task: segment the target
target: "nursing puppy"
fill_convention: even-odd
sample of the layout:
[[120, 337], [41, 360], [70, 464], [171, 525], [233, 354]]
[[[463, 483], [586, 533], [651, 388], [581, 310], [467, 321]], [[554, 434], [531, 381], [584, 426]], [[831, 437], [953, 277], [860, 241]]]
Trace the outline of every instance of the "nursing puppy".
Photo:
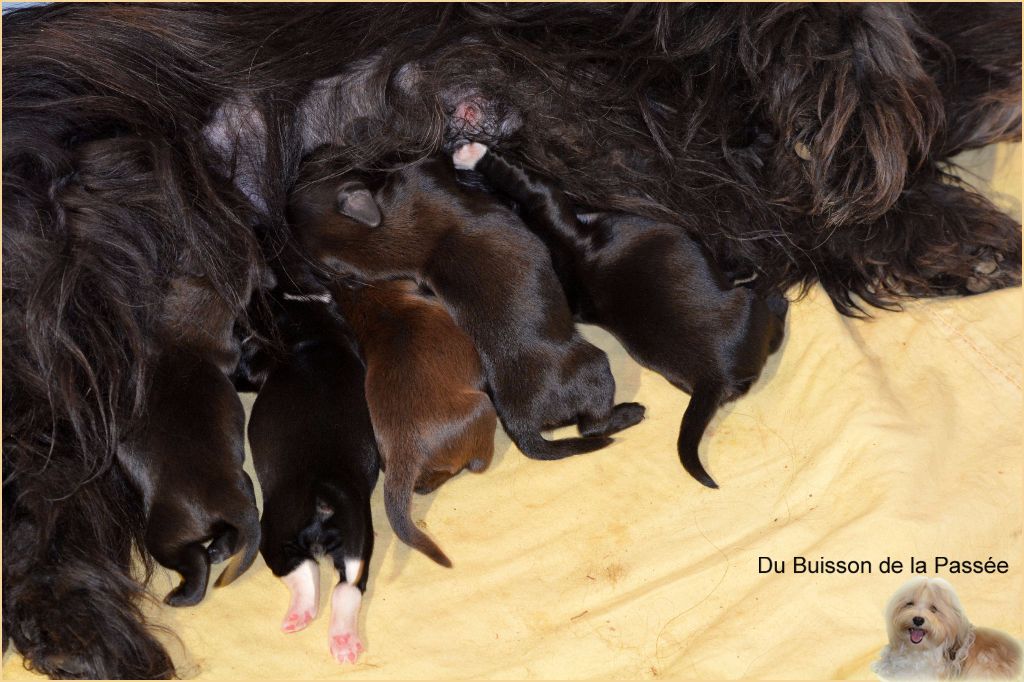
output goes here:
[[456, 167], [475, 170], [519, 204], [530, 227], [537, 230], [552, 248], [578, 320], [603, 326], [616, 336], [634, 359], [668, 379], [674, 386], [692, 395], [681, 425], [677, 448], [684, 468], [704, 485], [718, 488], [700, 462], [698, 448], [706, 427], [721, 404], [744, 395], [760, 374], [766, 360], [781, 344], [788, 304], [782, 296], [762, 298], [750, 289], [734, 286], [693, 239], [678, 227], [627, 214], [599, 213], [577, 217], [567, 197], [550, 182], [531, 175], [475, 142], [458, 148], [454, 156]]
[[261, 352], [248, 359], [249, 380], [260, 388], [252, 409], [248, 433], [255, 466], [264, 496], [261, 552], [274, 575], [281, 578], [292, 595], [282, 628], [288, 634], [305, 628], [319, 613], [319, 570], [315, 556], [329, 555], [341, 577], [332, 594], [328, 646], [338, 662], [354, 662], [364, 647], [358, 635], [358, 617], [374, 542], [369, 498], [378, 478], [379, 457], [364, 393], [365, 370], [350, 330], [337, 314], [327, 294], [289, 293], [280, 286], [270, 303], [279, 336], [285, 347], [282, 358]]
[[385, 473], [384, 496], [388, 517], [398, 537], [442, 565], [450, 567], [452, 562], [428, 536], [415, 526], [409, 515], [412, 492], [429, 493], [465, 468], [478, 474], [487, 468], [492, 458], [497, 415], [486, 392], [480, 360], [470, 338], [457, 326], [438, 299], [422, 293], [415, 281], [380, 281], [356, 290], [340, 285], [332, 286], [333, 297], [356, 334], [366, 366], [366, 398]]
[[[383, 187], [372, 193], [364, 180], [351, 174], [340, 178], [332, 165], [315, 158], [308, 162], [289, 206], [289, 221], [307, 252], [329, 267], [346, 272], [363, 281], [409, 277], [428, 284], [476, 346], [497, 412], [514, 443], [530, 458], [551, 460], [591, 451], [611, 443], [609, 435], [640, 422], [644, 407], [634, 403], [614, 404], [614, 384], [606, 354], [584, 340], [575, 329], [569, 307], [542, 242], [527, 230], [514, 228], [520, 219], [486, 193], [458, 188], [451, 163], [433, 159], [409, 165], [389, 175]], [[577, 423], [582, 437], [548, 441], [541, 436], [541, 429]]]
[[201, 275], [180, 275], [172, 281], [162, 315], [162, 336], [153, 363], [153, 374], [146, 414], [133, 436], [117, 449], [118, 462], [141, 494], [146, 512], [145, 547], [161, 565], [179, 572], [184, 580], [164, 598], [170, 606], [189, 606], [202, 601], [207, 587], [211, 565], [238, 554], [217, 580], [216, 586], [227, 585], [251, 565], [259, 548], [260, 528], [252, 481], [242, 468], [244, 460], [244, 410], [227, 375], [237, 362], [239, 349], [232, 332], [234, 317]]

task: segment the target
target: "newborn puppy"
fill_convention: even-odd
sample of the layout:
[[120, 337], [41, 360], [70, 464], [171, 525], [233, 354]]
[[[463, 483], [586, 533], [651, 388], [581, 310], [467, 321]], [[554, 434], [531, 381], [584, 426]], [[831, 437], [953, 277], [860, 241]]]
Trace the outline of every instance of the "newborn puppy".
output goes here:
[[429, 493], [466, 467], [475, 473], [485, 470], [492, 459], [497, 416], [487, 393], [479, 357], [470, 339], [454, 322], [438, 299], [422, 294], [414, 281], [380, 281], [356, 290], [340, 285], [332, 287], [333, 297], [357, 336], [366, 366], [366, 397], [385, 472], [384, 497], [388, 517], [398, 537], [442, 565], [451, 567], [449, 559], [427, 535], [415, 526], [408, 515], [413, 491]]
[[[430, 159], [391, 173], [383, 187], [373, 195], [367, 184], [352, 174], [340, 178], [336, 170], [314, 159], [308, 162], [289, 205], [289, 220], [305, 250], [326, 265], [366, 281], [409, 277], [428, 284], [476, 346], [497, 412], [511, 438], [527, 456], [538, 459], [557, 459], [598, 449], [611, 442], [609, 435], [641, 421], [644, 407], [633, 403], [614, 405], [614, 384], [606, 354], [580, 337], [544, 244], [521, 225], [519, 219], [490, 195], [457, 187], [450, 163]], [[576, 423], [583, 437], [549, 441], [541, 437], [541, 429]]]
[[744, 395], [760, 374], [768, 356], [781, 346], [788, 303], [782, 295], [762, 298], [748, 288], [734, 286], [693, 239], [680, 227], [627, 214], [597, 213], [577, 217], [565, 195], [550, 182], [533, 176], [475, 142], [459, 148], [454, 155], [456, 168], [474, 169], [520, 205], [529, 226], [542, 234], [553, 249], [555, 262], [559, 263], [579, 320], [600, 325], [615, 335], [636, 361], [666, 377], [675, 387], [692, 394], [681, 425], [677, 448], [684, 468], [702, 484], [716, 489], [717, 485], [700, 463], [698, 447], [706, 427], [721, 404]]
[[161, 565], [179, 572], [184, 580], [164, 598], [170, 606], [196, 605], [205, 596], [211, 565], [239, 554], [217, 579], [216, 586], [227, 585], [251, 565], [259, 548], [260, 528], [252, 481], [242, 468], [244, 460], [244, 409], [226, 373], [236, 364], [239, 351], [232, 332], [235, 317], [202, 276], [183, 275], [173, 279], [162, 315], [162, 337], [155, 355], [146, 417], [137, 433], [118, 448], [118, 462], [141, 493], [147, 513], [146, 548]]
[[373, 542], [370, 497], [378, 476], [379, 457], [364, 394], [365, 371], [351, 331], [338, 315], [327, 294], [288, 293], [280, 286], [271, 301], [276, 327], [286, 349], [280, 359], [258, 353], [248, 359], [249, 380], [259, 387], [248, 430], [253, 459], [264, 496], [261, 551], [269, 567], [287, 585], [292, 597], [281, 629], [289, 633], [303, 629], [317, 616], [319, 604], [319, 569], [315, 557], [321, 553], [330, 556], [341, 577], [332, 594], [329, 648], [339, 662], [354, 662], [364, 647], [358, 635], [358, 614], [366, 587]]

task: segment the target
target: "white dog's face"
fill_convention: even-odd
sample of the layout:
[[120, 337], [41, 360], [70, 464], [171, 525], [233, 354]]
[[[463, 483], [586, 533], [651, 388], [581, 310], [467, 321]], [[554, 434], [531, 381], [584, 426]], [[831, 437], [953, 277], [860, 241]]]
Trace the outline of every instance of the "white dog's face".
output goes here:
[[907, 649], [926, 649], [933, 648], [948, 649], [954, 646], [963, 631], [967, 622], [958, 600], [950, 585], [941, 579], [915, 579], [903, 587], [890, 601], [887, 612], [890, 643], [893, 647]]

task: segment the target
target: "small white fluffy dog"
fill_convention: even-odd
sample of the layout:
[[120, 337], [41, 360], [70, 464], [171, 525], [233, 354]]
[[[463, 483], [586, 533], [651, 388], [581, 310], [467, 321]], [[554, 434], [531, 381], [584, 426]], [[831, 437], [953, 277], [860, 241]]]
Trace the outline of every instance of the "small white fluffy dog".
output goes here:
[[889, 642], [871, 669], [883, 679], [1018, 679], [1021, 674], [1021, 647], [1010, 636], [995, 630], [975, 627], [969, 622], [951, 585], [943, 579], [921, 577], [910, 580], [889, 601], [886, 611]]

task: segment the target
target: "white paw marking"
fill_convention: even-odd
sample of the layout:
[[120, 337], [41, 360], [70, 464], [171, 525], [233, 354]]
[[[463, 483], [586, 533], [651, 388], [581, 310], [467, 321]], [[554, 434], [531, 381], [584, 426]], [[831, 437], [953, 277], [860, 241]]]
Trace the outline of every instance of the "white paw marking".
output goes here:
[[487, 153], [488, 149], [484, 144], [473, 142], [460, 147], [453, 153], [453, 161], [454, 165], [457, 169], [470, 170], [474, 169], [479, 160]]
[[364, 566], [363, 562], [361, 558], [350, 558], [346, 557], [344, 562], [346, 577], [346, 582], [354, 585], [358, 583], [361, 577]]
[[332, 656], [340, 663], [354, 664], [365, 648], [358, 635], [358, 617], [361, 604], [362, 594], [358, 588], [348, 582], [342, 582], [335, 587], [331, 600], [331, 615], [328, 633], [329, 646]]
[[308, 559], [291, 572], [281, 578], [291, 593], [291, 599], [289, 607], [281, 626], [282, 631], [286, 633], [293, 633], [304, 629], [317, 617], [319, 604], [319, 566], [315, 561]]

